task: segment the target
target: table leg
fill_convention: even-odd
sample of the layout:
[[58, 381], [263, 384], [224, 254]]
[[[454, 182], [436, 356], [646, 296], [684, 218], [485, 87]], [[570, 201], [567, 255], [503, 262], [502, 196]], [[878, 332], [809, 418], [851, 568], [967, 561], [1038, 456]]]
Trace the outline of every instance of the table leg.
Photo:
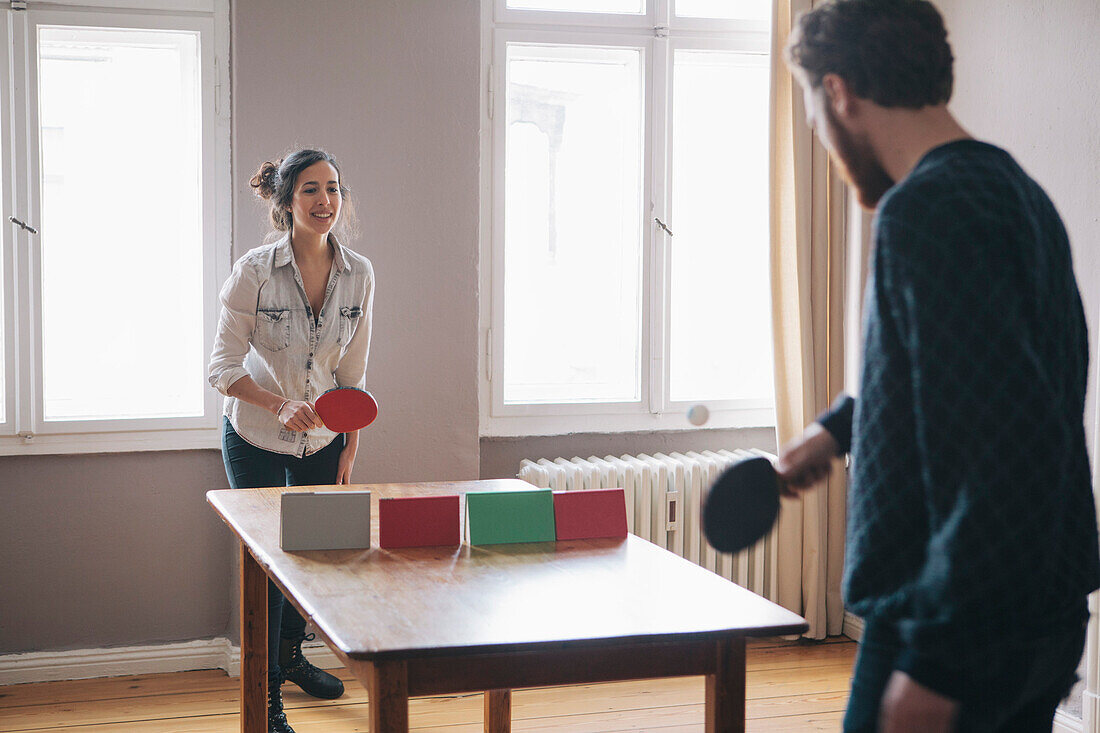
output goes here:
[[267, 576], [245, 545], [240, 543], [240, 566], [241, 570], [240, 599], [241, 626], [240, 631], [241, 653], [240, 685], [241, 693], [241, 733], [267, 733]]
[[484, 733], [511, 733], [511, 690], [506, 689], [485, 690], [484, 697]]
[[368, 697], [371, 733], [408, 733], [408, 679], [406, 662], [401, 661], [382, 661], [370, 663], [368, 667]]
[[744, 733], [745, 729], [746, 670], [744, 638], [735, 638], [717, 642], [717, 664], [715, 674], [706, 676], [705, 733]]

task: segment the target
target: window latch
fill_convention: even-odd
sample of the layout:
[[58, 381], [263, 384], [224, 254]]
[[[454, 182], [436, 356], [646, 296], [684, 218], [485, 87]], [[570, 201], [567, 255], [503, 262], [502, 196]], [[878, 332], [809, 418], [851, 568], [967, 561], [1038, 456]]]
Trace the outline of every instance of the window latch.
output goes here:
[[27, 4], [26, 0], [11, 0], [10, 7], [12, 11], [27, 11]]
[[39, 230], [27, 224], [13, 216], [9, 216], [8, 219], [10, 222], [15, 224], [24, 230], [32, 234], [37, 235]]
[[662, 222], [658, 217], [654, 217], [654, 220], [661, 229], [663, 229], [670, 237], [674, 236], [672, 232], [665, 223]]

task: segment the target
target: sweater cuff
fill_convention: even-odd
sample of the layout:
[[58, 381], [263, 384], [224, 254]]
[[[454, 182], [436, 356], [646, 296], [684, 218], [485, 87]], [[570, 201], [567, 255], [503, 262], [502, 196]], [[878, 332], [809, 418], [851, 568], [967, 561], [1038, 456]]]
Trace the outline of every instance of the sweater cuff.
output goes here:
[[816, 421], [824, 427], [832, 436], [838, 445], [838, 455], [843, 455], [850, 452], [852, 437], [852, 425], [855, 400], [846, 394], [842, 393], [835, 399], [830, 408], [817, 417]]
[[896, 669], [906, 674], [920, 684], [947, 698], [957, 701], [964, 699], [970, 676], [961, 668], [945, 664], [944, 661], [920, 654], [909, 646], [903, 649], [896, 663]]

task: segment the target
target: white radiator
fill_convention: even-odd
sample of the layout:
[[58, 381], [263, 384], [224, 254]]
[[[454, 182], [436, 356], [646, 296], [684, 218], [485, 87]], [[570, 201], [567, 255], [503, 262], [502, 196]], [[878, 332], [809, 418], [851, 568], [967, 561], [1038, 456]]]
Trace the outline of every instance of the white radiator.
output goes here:
[[626, 496], [628, 528], [635, 534], [708, 569], [770, 600], [775, 600], [777, 543], [774, 529], [757, 544], [735, 555], [719, 553], [704, 539], [700, 518], [700, 502], [705, 491], [722, 470], [736, 461], [760, 455], [774, 461], [776, 457], [762, 451], [721, 450], [695, 452], [614, 457], [523, 460], [517, 477], [538, 487], [559, 490], [575, 490], [601, 488], [623, 488]]

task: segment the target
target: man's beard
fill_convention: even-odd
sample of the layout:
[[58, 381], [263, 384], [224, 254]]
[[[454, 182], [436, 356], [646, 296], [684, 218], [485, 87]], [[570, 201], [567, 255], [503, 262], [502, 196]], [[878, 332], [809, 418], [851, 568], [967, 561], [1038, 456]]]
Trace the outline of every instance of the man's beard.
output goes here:
[[842, 126], [828, 106], [824, 109], [831, 129], [831, 138], [834, 145], [833, 155], [848, 182], [855, 187], [860, 204], [868, 210], [874, 209], [882, 197], [895, 183], [879, 162], [866, 138], [857, 138]]

